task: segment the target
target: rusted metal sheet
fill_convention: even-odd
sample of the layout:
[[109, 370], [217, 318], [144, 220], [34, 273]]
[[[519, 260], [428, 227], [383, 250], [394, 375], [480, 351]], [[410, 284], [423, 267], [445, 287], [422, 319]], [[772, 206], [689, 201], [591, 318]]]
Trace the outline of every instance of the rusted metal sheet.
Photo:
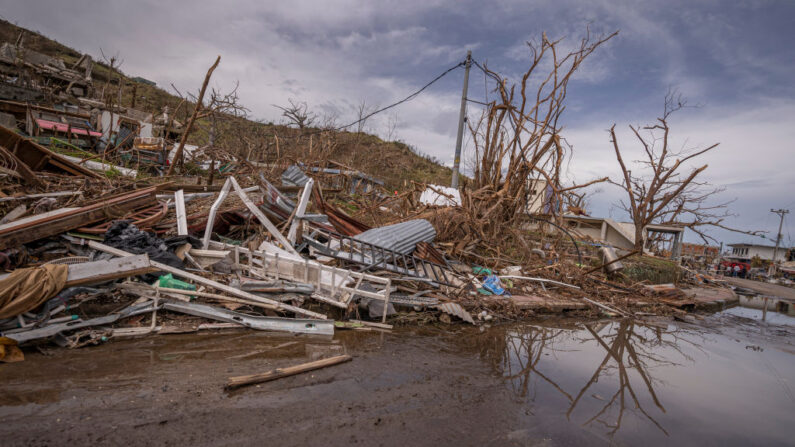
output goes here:
[[474, 325], [475, 322], [470, 313], [463, 309], [459, 304], [451, 302], [446, 302], [435, 307], [441, 311], [450, 315], [455, 316], [459, 318], [464, 321]]
[[92, 171], [87, 168], [72, 162], [51, 151], [29, 139], [23, 137], [17, 134], [10, 129], [0, 126], [0, 145], [16, 156], [23, 163], [33, 171], [47, 171], [72, 175], [90, 177], [100, 179], [101, 175]]
[[312, 191], [312, 202], [320, 211], [328, 216], [328, 220], [336, 230], [338, 232], [346, 236], [355, 236], [372, 228], [360, 222], [335, 208], [324, 201], [319, 185], [316, 183]]
[[416, 248], [414, 252], [414, 256], [421, 259], [438, 264], [443, 265], [448, 265], [446, 260], [443, 254], [437, 250], [434, 246], [427, 242], [422, 241], [416, 244]]

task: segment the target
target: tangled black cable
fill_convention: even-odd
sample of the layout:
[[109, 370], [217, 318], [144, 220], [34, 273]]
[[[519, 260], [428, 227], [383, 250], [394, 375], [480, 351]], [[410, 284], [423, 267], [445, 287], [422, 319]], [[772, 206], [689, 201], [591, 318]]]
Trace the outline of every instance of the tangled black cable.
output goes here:
[[477, 60], [473, 59], [472, 58], [472, 63], [483, 72], [486, 76], [490, 77], [499, 83], [503, 81], [499, 78], [500, 77], [490, 72], [481, 65]]

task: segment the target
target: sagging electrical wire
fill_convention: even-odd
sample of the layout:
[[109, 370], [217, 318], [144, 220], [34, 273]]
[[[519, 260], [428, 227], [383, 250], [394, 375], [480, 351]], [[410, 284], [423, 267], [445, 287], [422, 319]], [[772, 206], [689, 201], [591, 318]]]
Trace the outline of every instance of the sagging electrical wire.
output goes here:
[[[312, 135], [318, 134], [329, 131], [338, 131], [343, 130], [364, 121], [377, 114], [390, 109], [413, 99], [429, 87], [451, 72], [460, 67], [465, 65], [466, 61], [461, 61], [443, 72], [418, 90], [399, 101], [377, 110], [351, 123], [342, 126], [322, 129], [318, 129], [312, 132], [308, 132], [292, 138], [303, 138]], [[281, 138], [291, 138], [282, 136]]]
[[403, 99], [397, 102], [377, 110], [349, 124], [335, 128], [334, 130], [342, 130], [364, 121], [377, 114], [409, 101], [413, 99], [433, 84], [457, 68], [465, 65], [465, 61], [463, 61], [449, 68], [415, 92]]

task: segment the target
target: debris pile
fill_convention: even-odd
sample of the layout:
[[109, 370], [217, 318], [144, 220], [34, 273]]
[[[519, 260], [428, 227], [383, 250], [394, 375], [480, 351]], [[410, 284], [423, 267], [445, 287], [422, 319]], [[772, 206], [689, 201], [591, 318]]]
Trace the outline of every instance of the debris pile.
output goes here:
[[[60, 67], [29, 52], [22, 55], [19, 45], [0, 49], [1, 67], [24, 69], [69, 83], [56, 90], [34, 80], [16, 88], [40, 92], [18, 103], [0, 90], [0, 266], [6, 273], [0, 274], [0, 360], [19, 359], [14, 346], [52, 341], [70, 349], [124, 337], [237, 328], [329, 336], [337, 329], [388, 331], [395, 325], [431, 322], [485, 324], [537, 315], [567, 312], [588, 317], [638, 317], [682, 312], [694, 302], [675, 293], [678, 287], [649, 287], [639, 263], [630, 255], [558, 225], [558, 215], [544, 207], [528, 214], [521, 184], [502, 180], [500, 169], [478, 173], [480, 186], [454, 189], [414, 182], [401, 192], [387, 189], [383, 180], [331, 159], [309, 139], [305, 160], [282, 157], [276, 137], [276, 159], [268, 164], [212, 144], [200, 147], [185, 144], [198, 108], [184, 130], [167, 110], [157, 116], [90, 98], [92, 64]], [[507, 171], [516, 179], [527, 177], [526, 166], [518, 163]], [[179, 164], [182, 177], [163, 175]], [[698, 283], [713, 281], [705, 276], [695, 276]]]
[[[515, 266], [498, 254], [489, 258], [477, 244], [434, 243], [439, 235], [429, 219], [402, 219], [406, 214], [445, 215], [450, 209], [424, 205], [408, 210], [405, 201], [394, 201], [386, 194], [374, 192], [372, 213], [394, 217], [396, 222], [374, 228], [349, 216], [326, 200], [319, 182], [293, 165], [280, 176], [285, 187], [277, 187], [262, 175], [226, 176], [223, 186], [213, 185], [208, 192], [187, 192], [172, 183], [146, 185], [122, 178], [97, 182], [85, 172], [60, 171], [56, 180], [36, 174], [42, 186], [27, 185], [19, 176], [4, 175], [4, 189], [17, 191], [10, 203], [35, 204], [21, 213], [7, 212], [0, 230], [3, 267], [11, 272], [0, 277], [0, 330], [5, 338], [22, 345], [51, 339], [61, 346], [75, 347], [99, 343], [115, 338], [240, 327], [301, 334], [332, 335], [335, 329], [388, 330], [395, 324], [435, 321], [477, 324], [513, 320], [536, 313], [569, 311], [595, 315], [630, 316], [641, 310], [659, 312], [662, 301], [653, 299], [657, 290], [611, 281], [595, 269], [578, 266], [564, 245], [551, 240], [531, 251], [535, 260]], [[84, 184], [74, 191], [57, 191], [61, 185], [76, 185], [77, 178]], [[305, 176], [297, 193], [284, 192], [295, 186], [299, 171]], [[49, 207], [36, 209], [41, 199], [53, 200]], [[51, 155], [48, 162], [61, 167], [57, 154]], [[616, 268], [603, 269], [612, 276]], [[47, 192], [27, 194], [28, 189]]]

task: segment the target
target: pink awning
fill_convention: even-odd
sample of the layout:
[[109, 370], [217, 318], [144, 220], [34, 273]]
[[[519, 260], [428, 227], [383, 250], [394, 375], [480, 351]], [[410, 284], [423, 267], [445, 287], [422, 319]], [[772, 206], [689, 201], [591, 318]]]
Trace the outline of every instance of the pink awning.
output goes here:
[[[69, 126], [67, 124], [41, 119], [37, 119], [36, 121], [39, 127], [43, 129], [51, 130], [65, 133], [69, 130]], [[78, 135], [88, 135], [92, 137], [98, 137], [102, 136], [102, 133], [81, 128], [71, 127], [71, 133]]]

